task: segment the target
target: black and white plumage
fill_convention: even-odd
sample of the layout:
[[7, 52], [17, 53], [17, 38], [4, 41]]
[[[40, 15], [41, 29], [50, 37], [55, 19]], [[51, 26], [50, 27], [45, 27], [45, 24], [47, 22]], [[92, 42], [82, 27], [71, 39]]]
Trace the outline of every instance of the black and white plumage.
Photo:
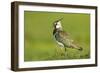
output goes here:
[[56, 40], [56, 41], [58, 44], [58, 45], [62, 46], [65, 50], [66, 52], [66, 48], [72, 48], [76, 49], [80, 51], [82, 51], [83, 48], [78, 45], [74, 42], [75, 41], [71, 39], [68, 33], [65, 32], [62, 28], [61, 23], [61, 19], [58, 20], [53, 23], [54, 26], [53, 35]]

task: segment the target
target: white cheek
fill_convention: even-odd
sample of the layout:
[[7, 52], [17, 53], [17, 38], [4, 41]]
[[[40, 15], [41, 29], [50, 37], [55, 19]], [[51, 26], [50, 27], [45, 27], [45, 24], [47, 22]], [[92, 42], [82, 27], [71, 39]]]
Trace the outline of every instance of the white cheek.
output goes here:
[[56, 28], [60, 28], [62, 26], [57, 25]]

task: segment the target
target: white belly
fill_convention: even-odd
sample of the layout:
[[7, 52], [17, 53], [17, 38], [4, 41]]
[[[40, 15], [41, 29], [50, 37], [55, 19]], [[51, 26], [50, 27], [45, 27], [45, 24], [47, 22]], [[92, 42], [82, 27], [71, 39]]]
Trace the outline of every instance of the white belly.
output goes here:
[[58, 43], [60, 47], [64, 47], [65, 46], [61, 43], [57, 41], [57, 43]]

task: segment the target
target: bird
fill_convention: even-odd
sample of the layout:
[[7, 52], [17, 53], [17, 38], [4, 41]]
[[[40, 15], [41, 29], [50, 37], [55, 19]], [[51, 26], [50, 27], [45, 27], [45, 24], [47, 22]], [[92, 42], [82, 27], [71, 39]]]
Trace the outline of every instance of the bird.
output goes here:
[[61, 18], [53, 22], [53, 27], [54, 27], [53, 31], [53, 35], [55, 39], [59, 46], [63, 48], [64, 52], [66, 52], [67, 48], [78, 49], [76, 50], [82, 51], [84, 49], [81, 47], [76, 43], [75, 42], [70, 36], [69, 33], [64, 31], [62, 26], [61, 21], [63, 18]]

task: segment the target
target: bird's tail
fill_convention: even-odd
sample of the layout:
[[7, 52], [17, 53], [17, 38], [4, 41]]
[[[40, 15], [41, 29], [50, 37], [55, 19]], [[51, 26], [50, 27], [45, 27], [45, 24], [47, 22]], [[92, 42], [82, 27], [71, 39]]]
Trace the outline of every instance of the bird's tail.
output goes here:
[[79, 49], [77, 50], [82, 51], [83, 49], [83, 48], [77, 45], [73, 44], [72, 43], [71, 48]]

